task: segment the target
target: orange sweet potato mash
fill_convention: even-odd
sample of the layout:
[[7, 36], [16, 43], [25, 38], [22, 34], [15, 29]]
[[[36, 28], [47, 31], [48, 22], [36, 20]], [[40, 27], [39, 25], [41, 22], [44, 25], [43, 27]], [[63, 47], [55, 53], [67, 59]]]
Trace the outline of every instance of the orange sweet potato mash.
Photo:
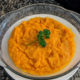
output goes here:
[[[34, 17], [36, 18], [33, 18], [27, 21], [23, 21], [20, 25], [16, 26], [12, 32], [8, 42], [8, 46], [9, 54], [12, 60], [17, 67], [26, 72], [34, 75], [46, 75], [55, 73], [61, 70], [69, 64], [73, 57], [75, 52], [75, 48], [74, 35], [72, 31], [68, 28], [59, 22], [50, 18], [46, 17], [44, 18], [38, 17]], [[37, 35], [39, 31], [44, 31], [42, 30], [46, 29], [50, 30], [51, 34], [50, 33], [50, 37], [49, 39], [45, 39], [47, 44], [46, 47], [42, 47], [38, 42], [35, 42], [34, 44], [27, 46], [25, 45], [37, 39]]]

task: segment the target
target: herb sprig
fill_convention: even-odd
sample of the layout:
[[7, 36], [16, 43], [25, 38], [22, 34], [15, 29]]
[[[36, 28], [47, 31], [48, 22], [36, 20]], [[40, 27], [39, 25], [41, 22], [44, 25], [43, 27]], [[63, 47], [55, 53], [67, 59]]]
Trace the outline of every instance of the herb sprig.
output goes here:
[[38, 41], [41, 46], [44, 47], [46, 46], [46, 41], [44, 40], [50, 38], [50, 32], [51, 34], [50, 30], [46, 29], [42, 30], [44, 31], [39, 31], [39, 32], [37, 36], [37, 40], [36, 40], [32, 42], [31, 42], [28, 44], [26, 45], [28, 46], [36, 42], [37, 41]]

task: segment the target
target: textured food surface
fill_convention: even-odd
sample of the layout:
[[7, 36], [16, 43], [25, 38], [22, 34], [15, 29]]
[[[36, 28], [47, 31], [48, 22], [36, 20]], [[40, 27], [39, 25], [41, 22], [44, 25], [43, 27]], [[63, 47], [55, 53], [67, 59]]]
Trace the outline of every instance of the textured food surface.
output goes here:
[[[55, 73], [61, 70], [69, 64], [73, 57], [75, 52], [75, 48], [74, 35], [72, 31], [64, 25], [61, 23], [57, 21], [47, 17], [43, 18], [39, 17], [34, 17], [36, 18], [33, 18], [27, 21], [23, 21], [20, 25], [16, 26], [12, 32], [8, 42], [8, 46], [9, 54], [12, 60], [16, 66], [24, 71], [34, 75], [46, 75]], [[44, 31], [42, 30], [46, 29], [50, 30], [51, 34], [50, 33], [50, 37], [49, 39], [45, 39], [47, 44], [46, 47], [43, 48], [39, 43], [40, 42], [35, 42], [35, 43], [28, 46], [26, 45], [29, 43], [35, 40], [37, 40], [37, 35], [39, 31]]]

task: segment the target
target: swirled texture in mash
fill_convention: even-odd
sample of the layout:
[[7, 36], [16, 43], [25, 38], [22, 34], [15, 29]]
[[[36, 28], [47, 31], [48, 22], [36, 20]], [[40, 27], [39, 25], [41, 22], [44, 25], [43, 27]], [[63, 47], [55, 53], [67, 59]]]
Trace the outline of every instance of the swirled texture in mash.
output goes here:
[[[12, 60], [16, 66], [24, 71], [34, 75], [46, 75], [50, 74], [55, 73], [61, 70], [69, 64], [69, 63], [72, 59], [74, 55], [75, 49], [74, 35], [72, 31], [65, 26], [59, 22], [50, 18], [46, 17], [44, 18], [38, 17], [36, 17], [27, 21], [23, 21], [20, 25], [16, 26], [12, 32], [8, 42], [8, 46], [9, 54]], [[46, 47], [43, 48], [38, 42], [35, 42], [34, 44], [27, 46], [25, 45], [37, 39], [37, 35], [39, 31], [44, 31], [42, 30], [46, 29], [50, 30], [51, 34], [50, 33], [50, 37], [49, 39], [45, 39], [47, 44]]]

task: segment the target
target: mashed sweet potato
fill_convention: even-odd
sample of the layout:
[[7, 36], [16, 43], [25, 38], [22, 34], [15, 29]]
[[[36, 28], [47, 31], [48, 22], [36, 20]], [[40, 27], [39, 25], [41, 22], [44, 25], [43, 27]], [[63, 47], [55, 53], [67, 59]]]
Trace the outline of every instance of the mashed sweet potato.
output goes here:
[[[38, 17], [34, 17], [36, 18], [31, 19], [28, 21], [23, 21], [20, 25], [16, 26], [12, 32], [8, 42], [8, 46], [9, 54], [12, 60], [17, 67], [26, 72], [34, 75], [46, 75], [55, 73], [61, 70], [69, 64], [73, 57], [75, 52], [75, 48], [74, 35], [72, 31], [65, 26], [59, 22], [50, 18], [46, 17], [44, 18]], [[39, 31], [44, 31], [42, 30], [46, 29], [50, 30], [51, 34], [50, 33], [50, 37], [49, 39], [45, 39], [47, 44], [46, 47], [43, 48], [38, 42], [35, 42], [34, 44], [27, 46], [25, 45], [37, 39], [37, 35]]]

